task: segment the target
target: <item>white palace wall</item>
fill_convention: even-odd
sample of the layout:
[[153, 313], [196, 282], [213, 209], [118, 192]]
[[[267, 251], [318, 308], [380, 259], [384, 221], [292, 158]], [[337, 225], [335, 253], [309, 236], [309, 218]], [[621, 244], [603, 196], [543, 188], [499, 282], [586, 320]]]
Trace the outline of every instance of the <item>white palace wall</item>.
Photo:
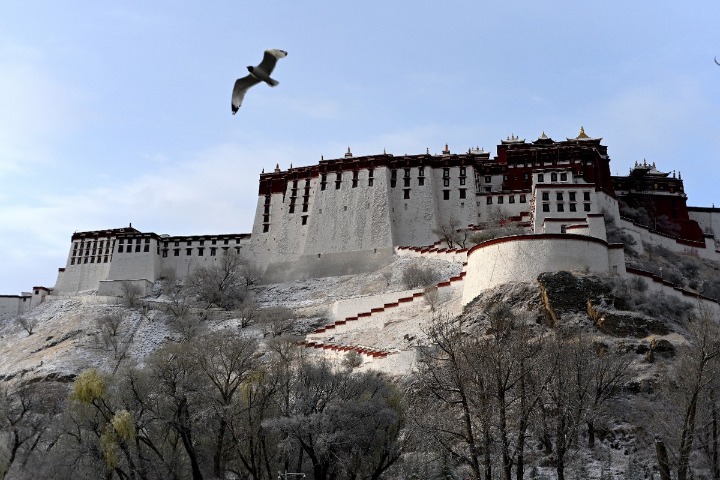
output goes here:
[[625, 274], [624, 254], [621, 247], [610, 246], [602, 240], [590, 237], [567, 234], [539, 234], [537, 235], [523, 235], [499, 238], [482, 243], [469, 250], [462, 304], [467, 304], [483, 291], [505, 283], [521, 281], [532, 282], [543, 272], [565, 271], [580, 271]]

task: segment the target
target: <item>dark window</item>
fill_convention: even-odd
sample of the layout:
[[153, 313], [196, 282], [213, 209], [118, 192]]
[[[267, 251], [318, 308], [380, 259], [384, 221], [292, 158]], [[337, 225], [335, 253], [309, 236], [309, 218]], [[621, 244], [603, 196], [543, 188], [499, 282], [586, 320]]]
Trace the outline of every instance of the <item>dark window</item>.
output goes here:
[[560, 203], [558, 204], [557, 205], [557, 211], [560, 212], [564, 212], [564, 204]]
[[567, 226], [565, 225], [561, 225], [561, 233], [567, 233]]
[[556, 182], [557, 180], [557, 173], [551, 173], [551, 182]]
[[524, 173], [523, 175], [523, 179], [527, 181], [529, 178], [529, 177], [528, 173]]
[[410, 197], [410, 189], [405, 189], [403, 190], [404, 194], [404, 199], [409, 199]]
[[485, 176], [485, 183], [491, 183], [491, 176]]
[[557, 201], [563, 201], [563, 192], [556, 192], [556, 197]]
[[307, 218], [309, 217], [305, 216], [303, 216], [301, 217], [302, 221], [302, 225], [306, 225], [307, 223]]
[[423, 177], [418, 177], [418, 185], [423, 187], [424, 183], [425, 178]]
[[504, 197], [502, 196], [498, 196], [497, 201], [498, 204], [503, 204], [504, 202]]
[[590, 201], [590, 192], [583, 192], [583, 195], [584, 201]]
[[204, 254], [204, 248], [198, 248], [198, 254], [199, 256], [203, 256]]
[[265, 233], [269, 231], [269, 224], [264, 224], [263, 227], [263, 233]]
[[392, 177], [390, 183], [391, 188], [395, 188], [396, 184], [396, 179], [392, 179]]
[[216, 256], [217, 250], [217, 248], [213, 247], [211, 247], [210, 250], [210, 256]]
[[229, 239], [224, 239], [224, 245], [228, 245], [229, 243]]
[[186, 250], [186, 254], [187, 256], [191, 256], [192, 254], [192, 248], [187, 248]]
[[145, 245], [144, 248], [144, 252], [149, 252], [149, 245]]
[[543, 204], [542, 207], [542, 211], [544, 212], [548, 212], [550, 211], [550, 207], [549, 204]]
[[569, 211], [571, 212], [575, 212], [577, 211], [575, 203], [570, 203], [569, 206]]
[[541, 196], [543, 201], [548, 201], [549, 199], [549, 192], [542, 192], [542, 194]]
[[289, 213], [294, 213], [294, 207], [295, 207], [292, 203], [289, 207]]
[[591, 205], [589, 204], [584, 204], [584, 211], [586, 212], [590, 212], [591, 210]]
[[[122, 238], [119, 239], [119, 244], [123, 244], [124, 243], [124, 239]], [[83, 245], [84, 244], [80, 244], [81, 249]]]
[[308, 204], [303, 204], [302, 208], [302, 212], [307, 212], [308, 210]]
[[443, 199], [445, 200], [449, 200], [450, 198], [450, 191], [448, 190], [443, 190]]
[[443, 178], [449, 178], [450, 174], [450, 169], [448, 168], [443, 168]]
[[71, 261], [71, 265], [74, 265], [75, 263], [75, 258], [72, 258]]
[[509, 197], [508, 195], [508, 201], [510, 204], [514, 204], [515, 203], [515, 199], [514, 195], [510, 195]]
[[392, 171], [391, 169], [391, 179], [396, 179], [397, 177], [397, 170], [393, 169]]
[[358, 185], [358, 180], [357, 178], [353, 178], [352, 181], [352, 188], [356, 188]]
[[424, 177], [424, 167], [422, 166], [421, 165], [418, 169], [418, 176], [420, 177]]
[[336, 180], [335, 183], [336, 187], [335, 185], [336, 190], [338, 190], [342, 187], [341, 186], [342, 181], [340, 180]]
[[466, 176], [466, 167], [460, 167], [460, 171], [459, 175], [462, 177], [462, 176]]
[[488, 204], [489, 205], [493, 203], [493, 198], [491, 196], [487, 196], [489, 197], [486, 197], [486, 204]]
[[136, 245], [135, 252], [140, 252], [141, 250], [141, 245]]
[[567, 173], [561, 173], [560, 176], [560, 180], [563, 181], [567, 181]]
[[448, 178], [444, 178], [443, 181], [443, 186], [445, 187], [449, 187], [450, 183], [450, 179]]
[[575, 201], [576, 199], [576, 192], [569, 192], [569, 200], [571, 201]]
[[123, 253], [123, 248], [124, 248], [122, 244], [121, 243], [118, 247], [118, 253]]
[[179, 256], [180, 249], [179, 248], [175, 248], [174, 251], [174, 256]]
[[411, 171], [410, 168], [405, 168], [404, 171], [404, 177], [409, 179]]
[[459, 198], [461, 199], [465, 199], [466, 197], [466, 189], [460, 189], [459, 192]]
[[164, 257], [164, 258], [168, 256], [168, 249], [163, 249], [162, 252], [162, 257]]
[[217, 240], [215, 239], [214, 238], [211, 242], [212, 245], [216, 245]]
[[411, 179], [408, 177], [403, 179], [404, 181], [404, 187], [410, 187], [410, 183]]
[[538, 174], [538, 181], [539, 183], [543, 183], [544, 181], [544, 174]]
[[466, 183], [466, 178], [464, 177], [460, 177], [459, 180], [459, 184], [461, 185], [465, 185]]
[[178, 247], [180, 242], [179, 241], [175, 241], [174, 244], [174, 246]]
[[526, 195], [522, 194], [521, 194], [519, 199], [520, 203], [526, 203]]
[[374, 176], [374, 169], [369, 169], [368, 172], [368, 176], [369, 178], [373, 178]]
[[374, 180], [373, 178], [369, 178], [368, 181], [368, 186], [373, 186], [373, 180]]

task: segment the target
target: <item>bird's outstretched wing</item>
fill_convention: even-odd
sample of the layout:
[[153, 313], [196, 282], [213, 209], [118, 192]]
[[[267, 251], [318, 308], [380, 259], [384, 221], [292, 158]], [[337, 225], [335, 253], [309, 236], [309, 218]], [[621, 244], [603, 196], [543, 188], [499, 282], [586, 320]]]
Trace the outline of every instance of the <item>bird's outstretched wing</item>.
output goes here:
[[717, 65], [720, 65], [720, 62], [718, 62], [717, 57], [714, 57], [714, 60]]
[[263, 61], [257, 66], [269, 75], [271, 74], [276, 64], [278, 59], [283, 58], [287, 56], [287, 52], [283, 50], [277, 49], [269, 49], [264, 52]]
[[249, 88], [261, 82], [251, 75], [247, 75], [247, 76], [237, 79], [234, 85], [231, 103], [232, 113], [235, 114], [241, 106], [245, 94]]

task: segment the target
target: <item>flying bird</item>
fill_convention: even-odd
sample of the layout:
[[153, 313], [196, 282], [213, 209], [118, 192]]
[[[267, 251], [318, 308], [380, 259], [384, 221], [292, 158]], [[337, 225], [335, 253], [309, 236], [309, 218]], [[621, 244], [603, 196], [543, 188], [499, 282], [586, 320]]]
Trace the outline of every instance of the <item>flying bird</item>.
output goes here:
[[247, 76], [237, 79], [234, 85], [232, 96], [231, 106], [233, 115], [237, 112], [241, 105], [244, 97], [248, 89], [262, 81], [273, 87], [277, 86], [279, 82], [270, 77], [278, 59], [283, 58], [287, 56], [287, 52], [279, 49], [267, 49], [264, 53], [261, 63], [255, 67], [251, 66], [246, 66], [249, 73]]

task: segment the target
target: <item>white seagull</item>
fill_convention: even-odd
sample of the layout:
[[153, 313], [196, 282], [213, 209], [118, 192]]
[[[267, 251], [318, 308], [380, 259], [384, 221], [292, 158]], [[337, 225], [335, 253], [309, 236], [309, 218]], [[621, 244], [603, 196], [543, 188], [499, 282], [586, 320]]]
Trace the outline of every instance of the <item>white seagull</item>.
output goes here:
[[270, 77], [278, 59], [283, 58], [287, 56], [287, 52], [279, 49], [269, 49], [264, 52], [263, 59], [258, 66], [247, 66], [247, 70], [250, 72], [247, 76], [237, 79], [234, 85], [232, 96], [231, 106], [233, 115], [237, 112], [241, 105], [244, 97], [249, 88], [263, 81], [272, 87], [278, 86], [279, 82]]

